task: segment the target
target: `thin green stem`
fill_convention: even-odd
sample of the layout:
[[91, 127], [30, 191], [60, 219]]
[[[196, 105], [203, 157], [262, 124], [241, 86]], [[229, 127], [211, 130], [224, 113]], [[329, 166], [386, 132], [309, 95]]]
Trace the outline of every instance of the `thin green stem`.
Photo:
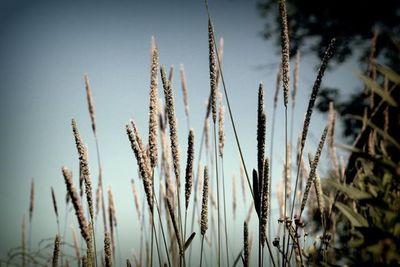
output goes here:
[[226, 250], [227, 266], [230, 266], [229, 261], [229, 255], [228, 240], [227, 225], [226, 206], [226, 202], [225, 185], [224, 166], [224, 162], [223, 157], [221, 157], [221, 161], [222, 167], [221, 165], [222, 171], [222, 178], [223, 192], [224, 210], [224, 217], [225, 235], [225, 242]]
[[168, 266], [170, 267], [172, 266], [170, 260], [168, 249], [167, 242], [166, 244], [166, 239], [164, 229], [162, 222], [160, 210], [158, 202], [156, 197], [154, 194], [154, 199], [156, 204], [156, 208], [159, 216], [158, 215], [161, 228], [163, 240], [166, 253], [168, 262]]
[[[230, 103], [227, 91], [223, 74], [222, 68], [219, 57], [218, 50], [216, 43], [215, 44], [215, 48], [217, 61], [220, 72], [221, 79], [223, 87], [227, 105], [229, 113], [230, 120], [233, 128], [235, 139], [239, 152], [240, 156], [243, 166], [248, 184], [250, 190], [252, 195], [253, 200], [254, 199], [254, 195], [252, 187], [250, 181], [246, 166], [241, 148], [236, 129], [233, 116], [231, 109]], [[205, 0], [206, 9], [208, 17], [209, 20], [212, 21], [211, 18], [208, 6], [208, 2], [209, 1]], [[215, 39], [214, 32], [213, 33], [213, 37], [215, 41]]]
[[[288, 168], [288, 145], [287, 147], [288, 141], [288, 130], [287, 111], [287, 107], [285, 107], [285, 172], [284, 183], [285, 181], [284, 192], [284, 215], [283, 222], [284, 220], [283, 237], [283, 256], [284, 258], [285, 257], [285, 252], [286, 226], [287, 204], [287, 190], [288, 176], [286, 172], [287, 172]], [[284, 267], [286, 262], [285, 262], [283, 257], [283, 261], [283, 265]], [[288, 241], [289, 243], [289, 239], [288, 237]]]
[[[272, 177], [273, 175], [273, 171], [272, 173], [273, 167], [273, 162], [274, 156], [273, 158], [274, 144], [274, 136], [275, 130], [276, 112], [276, 105], [274, 105], [273, 110], [272, 118], [271, 135], [271, 141], [270, 158], [269, 156], [270, 164], [270, 169], [271, 177]], [[268, 226], [268, 235], [270, 238], [272, 234], [271, 227], [271, 223], [269, 223]], [[271, 265], [272, 261], [270, 258], [270, 263]], [[272, 182], [272, 178], [271, 178], [271, 182]], [[271, 257], [272, 259], [272, 255], [271, 253]], [[279, 256], [278, 259], [279, 261]], [[279, 263], [278, 264], [279, 266]]]
[[200, 267], [202, 267], [202, 262], [203, 250], [204, 236], [204, 234], [202, 237], [201, 246], [200, 261]]
[[98, 140], [97, 134], [98, 133], [94, 132], [95, 141], [96, 145], [96, 151], [99, 171], [99, 175], [98, 179], [101, 179], [100, 183], [101, 189], [100, 187], [101, 197], [101, 202], [103, 218], [104, 230], [104, 232], [107, 232], [107, 223], [105, 206], [104, 197], [103, 182], [102, 175], [102, 171], [100, 153], [99, 141]]
[[217, 211], [218, 237], [218, 258], [217, 256], [218, 262], [218, 266], [221, 266], [221, 247], [220, 228], [220, 206], [219, 187], [219, 182], [218, 165], [217, 146], [216, 127], [216, 123], [214, 122], [214, 144], [215, 168], [216, 173], [217, 193]]
[[[152, 227], [154, 232], [155, 239], [157, 252], [159, 261], [159, 265], [162, 266], [161, 261], [161, 259], [159, 247], [157, 235], [154, 223], [152, 223]], [[155, 214], [153, 214], [152, 216], [153, 218]], [[154, 218], [152, 221], [154, 222]]]
[[94, 221], [92, 216], [91, 219], [91, 225], [93, 237], [94, 250], [95, 264], [96, 267], [98, 266], [97, 263], [97, 255], [96, 242], [94, 230]]
[[[197, 175], [195, 176], [195, 180], [196, 179], [198, 178], [200, 169], [200, 163], [202, 152], [203, 145], [204, 141], [205, 131], [205, 126], [207, 118], [207, 113], [206, 115], [203, 126], [203, 130], [201, 138], [199, 151], [197, 169]], [[196, 206], [197, 200], [197, 194], [198, 184], [198, 180], [195, 181], [194, 184], [194, 193], [193, 210], [191, 222], [191, 232], [193, 232], [194, 226], [194, 221], [196, 212], [197, 204]], [[189, 262], [191, 262], [191, 259], [192, 245], [189, 249]]]

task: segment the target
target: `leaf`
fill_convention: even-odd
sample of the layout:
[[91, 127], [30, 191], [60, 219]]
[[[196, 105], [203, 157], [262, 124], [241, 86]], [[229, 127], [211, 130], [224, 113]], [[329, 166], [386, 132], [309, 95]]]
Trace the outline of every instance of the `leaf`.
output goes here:
[[185, 243], [184, 247], [184, 251], [186, 251], [186, 250], [190, 245], [196, 234], [194, 231], [190, 236]]
[[352, 186], [348, 185], [341, 184], [334, 180], [330, 179], [329, 178], [326, 182], [337, 189], [338, 190], [344, 193], [349, 197], [354, 200], [358, 200], [371, 198], [371, 195], [366, 192], [360, 190]]
[[[388, 141], [392, 143], [398, 149], [400, 149], [400, 143], [397, 142], [393, 137], [389, 135], [380, 128], [374, 124], [369, 120], [367, 120], [367, 124], [372, 128], [379, 134], [383, 137]], [[363, 119], [361, 116], [353, 115], [347, 115], [348, 117], [363, 121]]]
[[393, 97], [387, 91], [383, 90], [383, 89], [380, 85], [370, 78], [364, 75], [360, 74], [358, 74], [359, 78], [365, 83], [365, 85], [377, 94], [385, 101], [390, 105], [394, 107], [397, 107], [397, 104]]
[[340, 202], [336, 202], [335, 205], [343, 214], [350, 222], [354, 227], [368, 227], [368, 222], [363, 216], [356, 212], [346, 205]]
[[242, 256], [242, 252], [244, 248], [243, 247], [237, 256], [234, 262], [233, 267], [235, 267], [238, 263], [241, 258], [243, 259]]
[[394, 71], [388, 67], [384, 65], [378, 64], [376, 64], [376, 67], [378, 71], [382, 73], [382, 74], [387, 76], [389, 80], [397, 84], [400, 84], [400, 75], [398, 74]]

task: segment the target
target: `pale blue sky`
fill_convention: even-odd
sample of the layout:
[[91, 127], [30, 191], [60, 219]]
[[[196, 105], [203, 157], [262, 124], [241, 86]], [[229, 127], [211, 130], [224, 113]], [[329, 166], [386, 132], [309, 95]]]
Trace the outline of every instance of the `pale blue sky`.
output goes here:
[[[0, 235], [0, 257], [4, 258], [7, 250], [20, 244], [20, 227], [23, 215], [28, 213], [30, 182], [34, 176], [36, 185], [36, 197], [33, 227], [32, 247], [42, 238], [53, 237], [57, 232], [51, 203], [50, 186], [56, 190], [63, 222], [65, 188], [61, 173], [61, 165], [72, 167], [75, 178], [78, 173], [78, 160], [70, 125], [71, 117], [76, 119], [83, 138], [88, 145], [92, 173], [97, 174], [96, 152], [87, 109], [83, 78], [85, 71], [89, 74], [95, 103], [105, 183], [112, 186], [115, 195], [122, 253], [125, 258], [138, 241], [138, 227], [129, 180], [136, 176], [136, 163], [123, 126], [133, 117], [144, 136], [147, 131], [150, 50], [150, 39], [154, 34], [159, 49], [160, 64], [175, 65], [174, 82], [182, 156], [186, 154], [186, 128], [178, 70], [180, 62], [185, 65], [192, 125], [199, 143], [205, 107], [204, 103], [209, 91], [208, 68], [207, 20], [203, 1], [152, 1], [38, 1], [26, 3], [22, 1], [3, 1], [0, 6], [0, 121], [2, 126], [0, 164], [0, 210], [2, 225]], [[260, 36], [265, 21], [259, 17], [255, 1], [209, 1], [216, 32], [225, 42], [223, 69], [240, 138], [249, 170], [256, 166], [256, 103], [258, 84], [263, 80], [266, 93], [265, 104], [270, 122], [276, 71], [280, 59], [273, 41], [266, 41]], [[297, 112], [295, 116], [295, 128], [300, 131], [308, 97], [316, 74], [315, 67], [318, 61], [313, 57], [304, 57], [301, 62]], [[327, 85], [339, 87], [347, 94], [356, 84], [351, 70], [356, 68], [356, 62], [349, 62], [334, 71], [330, 70], [323, 81]], [[227, 178], [239, 173], [239, 159], [230, 124], [226, 118], [226, 147], [225, 172]], [[282, 95], [280, 101], [276, 130], [274, 178], [279, 179], [284, 156]], [[240, 202], [237, 220], [229, 226], [232, 231], [240, 231], [250, 200], [243, 206]], [[324, 126], [325, 117], [315, 113], [311, 131], [314, 136], [319, 136]], [[314, 153], [315, 139], [310, 138], [310, 151]], [[238, 197], [241, 197], [240, 180], [237, 180]], [[227, 180], [227, 190], [231, 193], [231, 181]], [[69, 223], [77, 223], [71, 212]], [[159, 96], [164, 97], [160, 86]], [[66, 237], [70, 240], [69, 230]], [[140, 182], [136, 184], [142, 190]]]

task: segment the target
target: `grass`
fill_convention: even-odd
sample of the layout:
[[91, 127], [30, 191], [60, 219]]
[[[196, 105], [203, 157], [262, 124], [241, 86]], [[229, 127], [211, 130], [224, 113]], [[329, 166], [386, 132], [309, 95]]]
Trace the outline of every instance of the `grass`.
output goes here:
[[[390, 132], [390, 116], [398, 107], [398, 101], [392, 94], [399, 84], [400, 76], [386, 67], [373, 64], [385, 81], [383, 85], [368, 76], [360, 75], [367, 88], [375, 95], [370, 106], [370, 116], [355, 119], [362, 120], [365, 127], [359, 137], [369, 141], [362, 147], [345, 147], [355, 158], [346, 169], [343, 163], [339, 164], [334, 142], [335, 115], [334, 106], [330, 105], [330, 118], [322, 133], [315, 156], [309, 156], [310, 170], [305, 166], [303, 156], [310, 123], [321, 82], [334, 48], [334, 39], [328, 46], [312, 89], [296, 153], [291, 153], [294, 132], [293, 123], [298, 76], [299, 54], [297, 54], [291, 103], [289, 97], [290, 92], [289, 43], [285, 1], [279, 1], [282, 32], [282, 63], [278, 72], [277, 85], [273, 105], [270, 155], [266, 158], [266, 130], [268, 126], [263, 87], [261, 82], [258, 93], [257, 128], [257, 163], [246, 162], [233, 114], [241, 111], [230, 104], [228, 87], [223, 74], [221, 50], [215, 43], [216, 36], [207, 2], [210, 79], [210, 90], [200, 142], [195, 139], [194, 131], [190, 126], [187, 88], [183, 65], [180, 69], [188, 137], [185, 179], [185, 187], [181, 188], [181, 156], [175, 112], [174, 91], [172, 87], [172, 67], [168, 79], [164, 66], [158, 64], [158, 52], [154, 37], [151, 42], [151, 75], [148, 146], [143, 140], [133, 120], [126, 125], [126, 132], [140, 173], [131, 183], [134, 201], [141, 231], [139, 254], [129, 259], [115, 258], [116, 250], [121, 250], [119, 240], [115, 205], [109, 188], [109, 209], [105, 208], [101, 161], [94, 103], [87, 74], [85, 77], [85, 85], [92, 130], [96, 144], [98, 171], [96, 198], [94, 202], [91, 176], [87, 154], [88, 150], [80, 136], [76, 121], [72, 119], [72, 127], [79, 158], [79, 178], [86, 189], [79, 194], [70, 170], [66, 167], [61, 168], [68, 195], [64, 225], [65, 230], [70, 206], [74, 208], [81, 235], [80, 239], [73, 233], [73, 244], [66, 243], [66, 232], [60, 233], [61, 223], [55, 193], [51, 187], [51, 194], [58, 232], [55, 238], [44, 239], [36, 252], [31, 247], [32, 219], [34, 211], [34, 183], [32, 179], [29, 215], [29, 242], [26, 246], [25, 218], [23, 222], [21, 247], [10, 250], [5, 264], [12, 266], [44, 266], [51, 259], [53, 267], [76, 263], [83, 266], [116, 265], [121, 264], [143, 266], [258, 266], [302, 266], [361, 261], [392, 264], [400, 262], [400, 256], [396, 249], [399, 239], [399, 220], [398, 185], [399, 163], [391, 157], [391, 153], [398, 152], [399, 144]], [[227, 211], [224, 163], [224, 131], [223, 102], [225, 102], [239, 154], [244, 177], [246, 177], [251, 205], [247, 216], [237, 219], [243, 221], [243, 228], [237, 229], [228, 226], [234, 215]], [[281, 80], [283, 87], [284, 129], [285, 161], [282, 188], [272, 194], [272, 169], [276, 161], [274, 153], [276, 113]], [[332, 160], [331, 176], [326, 179], [319, 179], [318, 166], [325, 142], [327, 138], [328, 153]], [[276, 194], [282, 206], [279, 221], [274, 221], [271, 212], [272, 195]], [[207, 123], [212, 117], [214, 147], [207, 148]], [[233, 240], [239, 233], [243, 233], [243, 243], [238, 251], [230, 247], [229, 240]], [[165, 110], [158, 102], [158, 72], [162, 80]], [[292, 154], [296, 154], [294, 190], [289, 190], [292, 165]], [[373, 230], [383, 234], [370, 244], [363, 241]], [[104, 231], [98, 231], [94, 207], [97, 215], [102, 212]], [[380, 127], [375, 118], [385, 110], [385, 126]], [[255, 210], [258, 228], [250, 228], [250, 219]], [[199, 259], [192, 258], [192, 250], [200, 244]], [[141, 196], [135, 185], [142, 183], [145, 194]], [[247, 170], [249, 165], [258, 166], [252, 170], [252, 184]], [[347, 237], [352, 249], [344, 248], [342, 243]], [[350, 172], [356, 163], [361, 165], [354, 174]], [[155, 172], [159, 175], [160, 185], [156, 187]], [[217, 101], [220, 84], [222, 88], [221, 98]], [[208, 223], [215, 214], [217, 223]], [[188, 214], [191, 219], [189, 233], [187, 224]], [[235, 209], [237, 203], [234, 195], [232, 205]], [[195, 147], [199, 148], [198, 158], [195, 157]], [[301, 176], [308, 178], [304, 187]], [[375, 201], [380, 198], [385, 205]], [[105, 242], [98, 242], [102, 235]], [[217, 199], [212, 203], [214, 192]], [[291, 116], [289, 137], [289, 115]], [[202, 194], [200, 203], [198, 192]], [[216, 188], [212, 187], [215, 178]], [[186, 198], [179, 197], [183, 192]], [[154, 240], [157, 254], [154, 253]]]

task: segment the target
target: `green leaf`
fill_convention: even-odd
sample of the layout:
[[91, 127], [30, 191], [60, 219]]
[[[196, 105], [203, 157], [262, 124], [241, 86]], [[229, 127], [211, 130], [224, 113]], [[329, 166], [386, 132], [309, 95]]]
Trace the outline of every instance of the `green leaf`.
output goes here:
[[368, 227], [368, 222], [363, 216], [356, 212], [346, 205], [340, 202], [336, 202], [335, 205], [343, 214], [350, 222], [354, 227]]
[[383, 74], [383, 75], [387, 76], [389, 80], [397, 84], [400, 84], [400, 75], [398, 74], [394, 71], [388, 67], [380, 64], [376, 64], [376, 66], [377, 70]]
[[[397, 142], [393, 137], [389, 135], [380, 128], [374, 124], [369, 120], [367, 120], [367, 124], [372, 128], [379, 134], [393, 144], [398, 149], [400, 149], [400, 143]], [[361, 116], [351, 115], [347, 115], [348, 117], [363, 121], [363, 119]]]
[[184, 248], [184, 250], [185, 252], [190, 245], [196, 234], [194, 231], [190, 236], [185, 243]]
[[390, 105], [394, 107], [397, 107], [397, 104], [393, 97], [387, 91], [383, 90], [383, 89], [380, 85], [370, 78], [364, 75], [360, 74], [358, 74], [359, 78], [365, 83], [365, 85], [377, 94], [385, 101]]
[[341, 184], [336, 181], [331, 179], [327, 179], [326, 182], [330, 185], [334, 187], [338, 190], [344, 193], [349, 197], [354, 200], [358, 200], [371, 198], [371, 195], [364, 191], [362, 191], [352, 186], [348, 185]]

